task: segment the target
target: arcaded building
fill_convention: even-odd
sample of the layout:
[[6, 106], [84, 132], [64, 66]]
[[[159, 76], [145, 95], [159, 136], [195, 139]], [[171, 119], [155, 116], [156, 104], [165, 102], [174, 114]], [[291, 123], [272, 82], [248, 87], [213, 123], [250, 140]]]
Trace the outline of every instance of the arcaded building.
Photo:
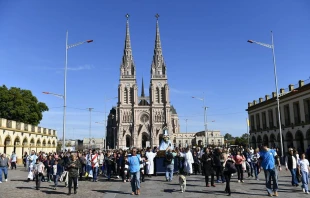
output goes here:
[[129, 22], [127, 17], [125, 43], [124, 51], [120, 67], [118, 94], [118, 102], [116, 106], [112, 108], [108, 117], [107, 128], [107, 148], [126, 148], [134, 146], [140, 148], [150, 146], [158, 146], [161, 139], [163, 128], [167, 127], [170, 135], [179, 133], [180, 129], [178, 116], [175, 108], [171, 105], [170, 101], [168, 80], [167, 71], [167, 66], [164, 60], [161, 43], [158, 20], [157, 16], [156, 27], [155, 44], [152, 62], [150, 66], [150, 73], [149, 92], [147, 96], [144, 90], [144, 83], [142, 78], [142, 84], [139, 95], [139, 89], [137, 84], [136, 67], [133, 56], [132, 51], [129, 29]]
[[57, 134], [56, 130], [46, 128], [23, 123], [5, 119], [0, 118], [0, 153], [4, 153], [8, 155], [11, 155], [13, 151], [17, 154], [17, 163], [22, 165], [22, 156], [24, 152], [30, 153], [33, 150], [37, 152], [43, 151], [48, 153], [49, 152], [56, 152], [57, 142]]
[[[280, 89], [279, 97], [282, 132], [282, 136], [284, 152], [287, 152], [289, 147], [293, 147], [301, 151], [305, 151], [310, 143], [310, 81], [309, 79], [305, 81], [301, 80], [295, 85], [289, 85], [287, 89]], [[263, 98], [259, 98], [259, 100], [255, 100], [252, 102], [248, 103], [248, 115], [250, 123], [250, 142], [252, 147], [260, 147], [264, 142], [268, 144], [270, 148], [280, 148], [280, 142], [279, 123], [276, 97], [276, 93], [274, 91], [271, 95], [267, 95]]]

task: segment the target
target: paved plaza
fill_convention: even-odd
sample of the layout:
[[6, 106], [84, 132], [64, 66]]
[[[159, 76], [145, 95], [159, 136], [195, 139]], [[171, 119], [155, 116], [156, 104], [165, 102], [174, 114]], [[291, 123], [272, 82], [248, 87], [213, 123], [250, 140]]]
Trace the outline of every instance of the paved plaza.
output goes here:
[[[141, 184], [141, 194], [139, 197], [147, 197], [155, 198], [159, 197], [163, 198], [178, 197], [189, 197], [193, 198], [200, 197], [207, 197], [211, 198], [218, 197], [227, 197], [224, 192], [225, 184], [216, 184], [216, 187], [205, 187], [204, 178], [205, 177], [192, 175], [192, 176], [187, 177], [187, 192], [183, 193], [179, 191], [178, 179], [177, 175], [172, 182], [166, 182], [164, 176], [154, 176], [151, 178], [147, 178], [146, 182]], [[19, 167], [18, 170], [9, 171], [9, 181], [0, 184], [0, 198], [4, 198], [8, 197], [13, 198], [24, 198], [34, 197], [38, 198], [45, 197], [53, 197], [57, 198], [66, 196], [68, 189], [64, 187], [64, 183], [60, 183], [60, 187], [56, 190], [52, 189], [52, 183], [42, 182], [41, 189], [38, 191], [34, 189], [35, 185], [35, 182], [26, 182], [27, 173], [23, 168]], [[129, 194], [131, 193], [130, 183], [123, 183], [119, 179], [108, 182], [105, 178], [100, 178], [99, 182], [80, 181], [77, 195], [72, 194], [71, 197], [108, 198], [138, 197], [138, 195], [133, 196]], [[253, 179], [245, 179], [245, 183], [237, 183], [236, 176], [232, 178], [231, 186], [232, 192], [232, 197], [245, 198], [249, 197], [253, 198], [260, 197], [267, 197], [264, 184], [263, 174], [259, 174], [261, 181], [257, 181]], [[279, 197], [283, 198], [300, 197], [307, 197], [310, 195], [303, 194], [300, 187], [292, 187], [290, 184], [290, 173], [286, 171], [281, 171], [279, 178], [280, 188], [279, 193]]]

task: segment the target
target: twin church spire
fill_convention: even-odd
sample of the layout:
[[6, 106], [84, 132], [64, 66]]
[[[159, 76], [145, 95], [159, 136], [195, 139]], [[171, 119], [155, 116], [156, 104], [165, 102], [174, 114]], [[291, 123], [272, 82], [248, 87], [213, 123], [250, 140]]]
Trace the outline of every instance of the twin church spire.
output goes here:
[[[152, 79], [157, 78], [166, 78], [166, 67], [162, 53], [162, 50], [160, 37], [159, 24], [158, 22], [159, 14], [155, 14], [156, 20], [156, 31], [155, 44], [153, 58], [151, 66], [151, 77]], [[122, 78], [131, 79], [129, 78], [135, 79], [136, 77], [135, 73], [136, 75], [134, 60], [133, 60], [131, 44], [129, 26], [129, 19], [130, 15], [126, 14], [127, 21], [126, 22], [126, 34], [125, 41], [124, 52], [121, 65], [121, 78]]]

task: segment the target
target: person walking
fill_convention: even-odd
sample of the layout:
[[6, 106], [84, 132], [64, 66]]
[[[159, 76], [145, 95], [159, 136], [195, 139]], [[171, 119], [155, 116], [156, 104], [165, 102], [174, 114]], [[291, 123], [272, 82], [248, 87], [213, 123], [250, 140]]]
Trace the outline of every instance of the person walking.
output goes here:
[[11, 169], [12, 171], [14, 167], [16, 171], [16, 168], [17, 156], [15, 152], [13, 151], [10, 159], [11, 163]]
[[211, 186], [215, 187], [214, 182], [214, 167], [215, 169], [213, 155], [211, 154], [209, 149], [207, 148], [205, 148], [205, 151], [203, 155], [202, 156], [203, 168], [205, 169], [204, 171], [205, 175], [205, 179], [206, 187], [210, 187], [209, 182], [209, 176], [211, 176]]
[[223, 172], [225, 178], [226, 184], [225, 192], [228, 193], [228, 196], [231, 196], [230, 182], [232, 174], [236, 172], [237, 170], [235, 166], [235, 162], [232, 156], [229, 156], [226, 154], [223, 155], [224, 160], [223, 167], [224, 171]]
[[292, 180], [291, 182], [292, 186], [296, 186], [297, 187], [298, 185], [299, 187], [296, 173], [297, 171], [297, 157], [298, 156], [294, 155], [294, 150], [291, 148], [289, 148], [289, 154], [285, 157], [285, 161], [286, 171], [290, 170], [291, 176], [291, 180]]
[[302, 176], [302, 189], [304, 193], [309, 194], [309, 190], [308, 185], [309, 181], [308, 176], [309, 178], [309, 162], [306, 158], [306, 156], [303, 152], [303, 154], [301, 154], [301, 157], [299, 161], [298, 160], [298, 165], [299, 175]]
[[39, 190], [40, 188], [41, 182], [43, 175], [45, 167], [43, 163], [41, 162], [39, 158], [37, 158], [34, 166], [34, 172], [36, 184], [36, 190]]
[[154, 158], [156, 157], [157, 153], [150, 150], [152, 149], [149, 147], [147, 149], [146, 156], [148, 160], [147, 165], [147, 174], [150, 178], [154, 173]]
[[[277, 198], [278, 194], [278, 174], [275, 160], [277, 155], [277, 154], [274, 149], [269, 149], [267, 144], [264, 144], [264, 145], [262, 148], [261, 152], [259, 152], [260, 157], [259, 160], [259, 164], [260, 170], [259, 168], [260, 172], [262, 167], [263, 168], [265, 175], [266, 182], [266, 186], [267, 192], [269, 197], [276, 196]], [[273, 182], [273, 188], [271, 188], [271, 179]], [[279, 159], [278, 157], [277, 159], [277, 164], [279, 164], [280, 164]], [[278, 167], [280, 172], [281, 169], [281, 167], [280, 165]], [[274, 194], [271, 193], [273, 192]]]
[[236, 156], [235, 157], [235, 165], [237, 169], [238, 181], [239, 184], [241, 182], [244, 183], [243, 176], [243, 171], [242, 164], [245, 160], [245, 157], [240, 153], [242, 152], [238, 151]]
[[52, 167], [53, 173], [53, 177], [54, 185], [55, 185], [53, 189], [54, 189], [55, 191], [58, 186], [58, 181], [62, 173], [62, 169], [63, 169], [61, 165], [59, 163], [58, 165], [58, 160], [55, 160], [53, 165]]
[[128, 158], [128, 163], [131, 176], [131, 185], [132, 191], [131, 195], [140, 195], [140, 158], [141, 157], [137, 156], [137, 149], [134, 147], [132, 148], [131, 157]]
[[253, 169], [255, 177], [256, 180], [259, 181], [258, 176], [259, 172], [259, 168], [258, 161], [260, 157], [259, 154], [259, 150], [258, 148], [254, 150], [254, 154], [252, 155], [251, 160], [253, 167]]
[[95, 149], [91, 152], [93, 153], [91, 156], [92, 171], [93, 173], [93, 182], [97, 182], [98, 181], [97, 177], [98, 177], [99, 164], [99, 160], [98, 155], [96, 150]]
[[166, 154], [165, 156], [164, 163], [166, 170], [166, 181], [172, 181], [173, 177], [174, 169], [174, 158], [175, 158], [177, 154], [174, 151], [173, 153], [170, 146], [168, 146], [166, 150]]
[[72, 183], [74, 184], [74, 194], [77, 194], [77, 182], [79, 174], [79, 170], [81, 167], [79, 160], [78, 161], [76, 155], [72, 154], [70, 157], [71, 159], [68, 164], [67, 169], [68, 167], [69, 176], [68, 187], [68, 195], [71, 195]]
[[4, 174], [5, 181], [7, 182], [8, 180], [7, 181], [8, 175], [9, 159], [6, 157], [4, 153], [3, 153], [0, 158], [0, 183], [2, 183], [2, 174]]

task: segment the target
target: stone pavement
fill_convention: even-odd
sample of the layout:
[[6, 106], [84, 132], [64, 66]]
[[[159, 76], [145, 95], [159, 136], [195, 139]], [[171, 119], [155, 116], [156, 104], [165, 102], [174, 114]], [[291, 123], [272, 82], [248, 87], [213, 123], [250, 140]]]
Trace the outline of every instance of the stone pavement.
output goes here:
[[[141, 184], [141, 198], [148, 197], [153, 198], [188, 197], [192, 198], [205, 197], [211, 198], [218, 197], [227, 197], [224, 192], [225, 184], [216, 184], [216, 187], [205, 187], [204, 178], [201, 176], [192, 175], [187, 177], [187, 192], [183, 193], [179, 191], [178, 179], [177, 175], [172, 182], [166, 182], [164, 176], [154, 176], [151, 178], [147, 178], [146, 182]], [[44, 182], [41, 184], [42, 188], [38, 191], [34, 189], [35, 185], [34, 181], [28, 182], [26, 181], [27, 173], [23, 168], [19, 167], [18, 170], [9, 170], [9, 181], [0, 184], [0, 198], [34, 198], [49, 197], [53, 198], [64, 197], [70, 197], [66, 195], [68, 189], [64, 187], [64, 183], [60, 183], [60, 187], [56, 190], [52, 189], [52, 183]], [[108, 182], [105, 178], [100, 178], [99, 182], [80, 181], [77, 195], [72, 194], [71, 197], [114, 198], [139, 197], [130, 195], [131, 192], [130, 183], [122, 183], [119, 179]], [[231, 197], [246, 198], [251, 197], [249, 198], [267, 197], [264, 184], [263, 174], [258, 175], [261, 180], [257, 181], [253, 179], [245, 179], [245, 183], [237, 183], [236, 175], [232, 179], [231, 185], [232, 193]], [[283, 198], [300, 197], [306, 197], [310, 196], [303, 193], [300, 187], [292, 187], [290, 184], [290, 173], [286, 171], [281, 171], [279, 178], [280, 188], [279, 193], [279, 197]]]

